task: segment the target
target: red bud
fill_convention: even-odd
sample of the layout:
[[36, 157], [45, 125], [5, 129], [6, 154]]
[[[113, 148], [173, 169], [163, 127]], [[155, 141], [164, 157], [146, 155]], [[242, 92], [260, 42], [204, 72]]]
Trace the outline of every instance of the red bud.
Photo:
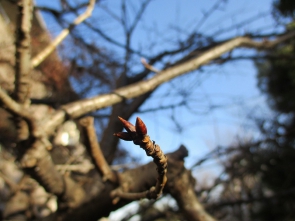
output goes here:
[[137, 116], [136, 122], [136, 126], [135, 124], [136, 129], [136, 133], [143, 135], [146, 135], [147, 134], [147, 130], [146, 126], [142, 120], [138, 117]]
[[123, 126], [126, 130], [128, 132], [136, 132], [135, 127], [134, 125], [122, 118], [118, 116], [118, 117], [121, 122]]
[[115, 133], [112, 135], [116, 136], [121, 139], [127, 141], [132, 141], [132, 138], [129, 133], [125, 132], [117, 132], [119, 133]]

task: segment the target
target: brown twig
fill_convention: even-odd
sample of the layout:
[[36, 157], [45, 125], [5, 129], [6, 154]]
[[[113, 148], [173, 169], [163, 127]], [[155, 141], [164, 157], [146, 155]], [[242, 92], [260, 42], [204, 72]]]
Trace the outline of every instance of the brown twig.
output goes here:
[[145, 68], [151, 71], [156, 73], [160, 72], [160, 71], [151, 65], [147, 63], [146, 59], [145, 58], [141, 58], [141, 63], [143, 64]]
[[158, 176], [156, 186], [151, 187], [149, 190], [139, 193], [131, 193], [123, 192], [121, 188], [114, 190], [111, 195], [115, 198], [115, 202], [119, 198], [134, 200], [143, 198], [156, 199], [161, 195], [164, 187], [167, 181], [167, 175], [166, 177], [167, 169], [167, 159], [166, 157], [158, 145], [153, 142], [147, 134], [147, 129], [143, 121], [138, 117], [137, 117], [135, 126], [129, 122], [120, 117], [119, 119], [123, 125], [127, 132], [120, 132], [113, 134], [121, 139], [128, 141], [133, 141], [134, 144], [139, 146], [146, 151], [147, 156], [152, 156], [153, 160], [157, 167]]
[[78, 25], [86, 19], [91, 16], [93, 10], [95, 5], [95, 0], [90, 0], [89, 3], [89, 4], [85, 12], [77, 17], [74, 21], [74, 22], [69, 25], [69, 27], [63, 30], [62, 31], [52, 42], [52, 43], [45, 48], [45, 49], [35, 56], [32, 60], [32, 67], [35, 67], [39, 65], [47, 56], [51, 54], [62, 41], [68, 36], [70, 32], [74, 27]]
[[106, 161], [102, 152], [96, 135], [95, 130], [93, 123], [94, 119], [93, 117], [86, 117], [80, 120], [80, 124], [85, 132], [87, 141], [86, 144], [89, 148], [91, 155], [92, 158], [95, 164], [95, 165], [98, 169], [103, 175], [103, 179], [104, 181], [109, 180], [114, 183], [117, 182], [117, 177], [115, 172], [111, 170], [111, 169]]

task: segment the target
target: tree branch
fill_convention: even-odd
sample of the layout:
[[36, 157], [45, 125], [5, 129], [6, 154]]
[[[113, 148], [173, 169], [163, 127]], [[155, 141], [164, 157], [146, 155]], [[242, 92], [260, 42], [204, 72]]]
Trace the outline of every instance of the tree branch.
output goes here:
[[91, 16], [93, 10], [95, 5], [95, 0], [90, 0], [89, 3], [89, 4], [85, 12], [76, 18], [73, 23], [69, 25], [69, 27], [65, 29], [54, 39], [50, 45], [49, 45], [42, 51], [33, 58], [31, 63], [33, 68], [37, 66], [49, 55], [53, 52], [56, 48], [69, 34], [74, 27], [78, 25], [86, 19]]
[[98, 169], [103, 175], [103, 181], [109, 180], [112, 182], [116, 183], [117, 181], [117, 177], [114, 171], [112, 171], [104, 157], [102, 152], [98, 141], [96, 136], [95, 129], [93, 123], [94, 120], [93, 117], [86, 117], [80, 120], [80, 125], [82, 126], [84, 134], [86, 134], [86, 140], [87, 138], [86, 146], [89, 147], [91, 155], [95, 164]]
[[199, 201], [196, 195], [194, 190], [196, 181], [192, 175], [190, 170], [187, 170], [184, 166], [184, 158], [188, 156], [188, 151], [185, 146], [181, 145], [177, 151], [167, 154], [169, 167], [167, 190], [176, 201], [180, 209], [188, 221], [215, 221], [215, 219], [207, 213], [202, 205]]
[[160, 71], [158, 70], [154, 67], [148, 63], [147, 62], [145, 58], [141, 58], [141, 62], [144, 66], [145, 68], [153, 72], [157, 73]]
[[[31, 30], [32, 22], [33, 0], [23, 0], [18, 2], [18, 11], [16, 32], [15, 49], [15, 56], [16, 60], [15, 65], [15, 86], [13, 96], [15, 100], [25, 106], [30, 106], [30, 99], [29, 101], [30, 94], [30, 85], [29, 83], [31, 71], [31, 46]], [[20, 118], [16, 117], [15, 122], [17, 130], [17, 140], [23, 140], [27, 139], [29, 133], [27, 123]]]
[[33, 0], [23, 0], [19, 2], [18, 7], [19, 12], [18, 15], [18, 20], [16, 30], [16, 51], [15, 58], [16, 56], [15, 71], [15, 83], [14, 96], [17, 102], [24, 104], [28, 100], [29, 96], [29, 89], [30, 87], [29, 82], [29, 78], [31, 70], [30, 59], [31, 61], [31, 36], [30, 36], [33, 6]]
[[71, 208], [75, 208], [83, 202], [85, 195], [84, 190], [78, 185], [69, 177], [64, 177], [55, 169], [55, 165], [52, 160], [51, 157], [46, 149], [45, 144], [42, 140], [38, 139], [24, 152], [21, 158], [20, 162], [24, 170], [34, 178], [49, 192], [54, 194], [58, 197], [60, 201], [66, 202], [66, 206]]
[[[169, 179], [170, 177], [168, 176], [169, 182], [169, 191], [173, 198], [175, 199], [183, 213], [188, 221], [215, 221], [215, 220], [212, 216], [207, 213], [202, 205], [199, 201], [194, 191], [194, 179], [192, 176], [190, 171], [185, 169], [176, 177], [172, 180]], [[175, 163], [170, 161], [168, 161], [169, 165], [169, 169], [171, 164]]]
[[3, 104], [4, 105], [2, 106], [10, 112], [14, 114], [29, 120], [31, 120], [31, 115], [24, 106], [18, 103], [9, 96], [0, 86], [0, 100]]
[[[147, 156], [151, 156], [154, 160], [154, 162], [157, 166], [158, 176], [156, 186], [151, 187], [149, 190], [139, 193], [133, 193], [123, 192], [121, 187], [118, 188], [111, 193], [111, 196], [115, 198], [115, 203], [120, 198], [132, 200], [136, 200], [142, 198], [155, 199], [159, 198], [162, 192], [167, 181], [166, 172], [167, 174], [167, 159], [166, 157], [158, 145], [153, 142], [147, 134], [147, 129], [145, 125], [142, 120], [138, 117], [136, 120], [136, 126], [133, 125], [129, 122], [119, 117], [119, 118], [127, 132], [120, 132], [113, 134], [121, 139], [128, 141], [132, 141], [136, 145], [140, 145], [140, 147], [146, 151]], [[128, 189], [128, 186], [122, 187]]]
[[136, 97], [146, 93], [152, 91], [160, 85], [174, 78], [182, 75], [188, 72], [195, 70], [204, 65], [221, 56], [221, 55], [234, 49], [244, 47], [258, 49], [269, 49], [295, 36], [295, 32], [293, 31], [279, 37], [272, 41], [255, 41], [248, 37], [240, 37], [234, 38], [215, 47], [206, 51], [199, 56], [176, 66], [167, 69], [160, 72], [156, 75], [149, 79], [120, 88], [108, 94], [99, 95], [92, 98], [82, 100], [65, 105], [52, 116], [51, 120], [46, 122], [45, 129], [48, 134], [51, 134], [55, 128], [69, 116], [72, 118], [76, 118], [92, 111], [110, 106], [120, 102], [124, 100]]

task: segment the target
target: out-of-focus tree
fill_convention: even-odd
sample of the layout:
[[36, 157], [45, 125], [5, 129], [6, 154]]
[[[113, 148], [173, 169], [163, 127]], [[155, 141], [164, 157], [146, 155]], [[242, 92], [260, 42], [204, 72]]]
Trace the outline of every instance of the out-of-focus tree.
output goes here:
[[[294, 164], [295, 160], [295, 104], [294, 100], [295, 92], [295, 67], [294, 63], [295, 53], [295, 42], [293, 38], [292, 40], [268, 51], [263, 59], [256, 60], [258, 85], [259, 89], [268, 97], [268, 103], [272, 113], [268, 115], [268, 119], [264, 116], [254, 117], [260, 132], [260, 138], [252, 139], [238, 143], [239, 144], [228, 149], [229, 160], [225, 165], [225, 171], [228, 176], [228, 183], [226, 183], [221, 199], [217, 206], [222, 205], [225, 211], [229, 214], [230, 220], [292, 220], [295, 216], [294, 210], [295, 206], [294, 198], [295, 194]], [[274, 2], [274, 14], [277, 21], [288, 20], [287, 30], [294, 30], [294, 23], [295, 5], [294, 1], [283, 0]]]

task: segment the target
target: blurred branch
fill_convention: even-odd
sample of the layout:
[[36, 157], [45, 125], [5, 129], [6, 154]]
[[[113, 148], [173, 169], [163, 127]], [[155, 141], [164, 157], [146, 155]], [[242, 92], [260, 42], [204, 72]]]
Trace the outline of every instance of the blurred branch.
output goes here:
[[117, 177], [114, 171], [112, 171], [105, 159], [102, 152], [98, 141], [96, 136], [95, 129], [93, 124], [94, 120], [93, 117], [85, 117], [79, 121], [82, 127], [87, 140], [86, 146], [88, 146], [90, 150], [91, 156], [92, 157], [95, 164], [98, 169], [103, 175], [103, 179], [104, 181], [109, 180], [112, 182], [117, 182]]
[[211, 36], [221, 35], [222, 34], [232, 30], [241, 28], [245, 26], [245, 25], [249, 25], [254, 22], [257, 22], [258, 20], [259, 19], [269, 15], [270, 14], [269, 11], [265, 11], [267, 12], [262, 12], [249, 18], [242, 21], [233, 25], [232, 24], [227, 27], [223, 28], [224, 29], [219, 29], [211, 34]]
[[62, 14], [74, 12], [82, 8], [83, 8], [89, 4], [90, 3], [82, 3], [80, 4], [73, 8], [73, 7], [66, 8], [68, 9], [66, 10], [59, 11], [53, 8], [41, 6], [35, 6], [34, 9], [40, 10], [46, 12], [48, 12], [52, 14], [56, 17], [58, 17], [62, 15]]
[[[33, 5], [33, 0], [23, 0], [18, 2], [18, 11], [16, 32], [15, 47], [15, 74], [14, 91], [13, 96], [16, 101], [26, 106], [30, 106], [30, 99], [29, 101], [30, 93], [30, 86], [31, 62], [31, 33]], [[18, 117], [16, 117], [14, 122], [16, 126], [17, 130], [17, 139], [18, 141], [27, 139], [28, 135], [29, 135], [27, 123]]]
[[[22, 118], [23, 119], [18, 119], [16, 123], [27, 126], [33, 136], [38, 137], [41, 133], [42, 135], [42, 130], [38, 131], [38, 128], [34, 119], [32, 115], [29, 111], [28, 108], [23, 105], [16, 102], [3, 90], [2, 89], [0, 85], [0, 103], [2, 103], [4, 109], [13, 114], [18, 118]], [[22, 137], [18, 137], [18, 139], [24, 138], [28, 135], [26, 134], [22, 134], [26, 136]], [[21, 126], [20, 129], [22, 129]], [[19, 133], [18, 136], [20, 135]]]
[[[171, 154], [167, 154], [169, 167], [168, 178], [167, 190], [176, 201], [180, 209], [188, 221], [214, 221], [216, 220], [207, 213], [202, 205], [199, 201], [194, 191], [196, 182], [192, 175], [190, 170], [187, 170], [184, 166], [184, 158], [188, 155], [188, 151], [185, 146], [181, 145], [179, 149]], [[177, 173], [174, 168], [182, 172]]]
[[[98, 193], [94, 195], [91, 195], [91, 200], [83, 204], [74, 210], [70, 211], [70, 213], [63, 215], [68, 218], [65, 220], [91, 220], [96, 217], [108, 216], [110, 212], [115, 210], [130, 202], [130, 200], [122, 200], [117, 204], [113, 204], [114, 200], [111, 196], [114, 190], [118, 190], [116, 184], [109, 182], [104, 182], [102, 187], [102, 191], [98, 191]], [[150, 163], [126, 170], [119, 174], [120, 181], [121, 185], [123, 191], [128, 189], [134, 192], [140, 192], [152, 187], [155, 183], [159, 175], [156, 170], [156, 166], [154, 162], [150, 162]], [[185, 171], [189, 171], [184, 168], [184, 159], [188, 154], [187, 150], [183, 145], [179, 149], [166, 155], [169, 161], [169, 169], [167, 172], [168, 180], [164, 190], [165, 192], [170, 193], [174, 190], [169, 188], [175, 185], [175, 181], [179, 179], [181, 174]], [[182, 191], [186, 192], [187, 187], [183, 187]], [[189, 180], [191, 183], [194, 179], [192, 178], [193, 180]], [[131, 126], [132, 131], [134, 126]], [[88, 195], [92, 193], [87, 192]], [[191, 218], [186, 220], [192, 220]]]
[[8, 110], [10, 112], [14, 114], [24, 118], [30, 120], [32, 119], [31, 115], [24, 106], [18, 103], [9, 96], [0, 86], [0, 100], [2, 103], [4, 108]]
[[73, 23], [69, 25], [69, 27], [65, 29], [53, 40], [51, 44], [46, 47], [45, 49], [35, 56], [32, 60], [32, 67], [35, 67], [39, 65], [47, 56], [53, 52], [56, 48], [69, 34], [74, 27], [78, 25], [86, 19], [91, 16], [93, 10], [95, 5], [95, 0], [90, 0], [89, 3], [89, 4], [85, 12], [76, 18]]
[[29, 148], [26, 149], [20, 158], [20, 162], [23, 169], [35, 179], [50, 193], [54, 194], [62, 200], [67, 203], [67, 207], [73, 208], [81, 204], [85, 197], [85, 193], [83, 189], [69, 177], [64, 177], [56, 170], [55, 165], [51, 157], [46, 149], [46, 144], [40, 139], [36, 139]]
[[131, 33], [132, 33], [137, 25], [148, 5], [151, 1], [152, 0], [145, 0], [141, 5], [140, 9], [139, 10], [136, 15], [132, 25], [129, 28], [128, 32]]
[[15, 58], [16, 56], [15, 71], [15, 82], [14, 97], [17, 102], [23, 103], [28, 103], [29, 91], [30, 87], [29, 83], [29, 79], [31, 71], [31, 67], [30, 63], [31, 59], [31, 35], [30, 37], [31, 28], [33, 5], [33, 0], [23, 0], [18, 3], [18, 10], [19, 10], [18, 14], [16, 32], [16, 51]]
[[231, 206], [245, 204], [253, 203], [254, 202], [267, 201], [280, 198], [286, 198], [286, 199], [290, 198], [290, 200], [293, 200], [293, 196], [295, 192], [295, 188], [292, 188], [287, 190], [279, 192], [271, 196], [267, 196], [256, 198], [241, 199], [237, 200], [227, 201], [223, 201], [215, 203], [211, 203], [204, 206], [208, 209], [215, 209], [221, 207], [227, 206]]
[[[208, 11], [204, 12], [203, 11], [203, 16], [199, 21], [196, 26], [197, 31], [199, 28], [200, 30], [200, 28], [210, 16], [214, 14], [215, 11], [219, 9], [221, 4], [226, 2], [226, 0], [217, 0]], [[195, 30], [194, 32], [196, 32]]]
[[[178, 177], [178, 178], [173, 180], [170, 184], [170, 185], [169, 189], [172, 196], [177, 201], [178, 205], [186, 217], [188, 221], [215, 221], [215, 220], [212, 216], [207, 213], [202, 205], [199, 201], [194, 191], [194, 183], [191, 181], [194, 180], [189, 170], [184, 170]], [[170, 160], [169, 162], [168, 160], [169, 164], [170, 166]]]
[[151, 65], [147, 63], [146, 59], [142, 58], [141, 59], [141, 63], [143, 64], [145, 68], [153, 72], [157, 73], [160, 71], [158, 70], [154, 67]]
[[175, 104], [167, 105], [165, 106], [161, 105], [157, 107], [153, 108], [146, 109], [137, 111], [139, 113], [145, 113], [159, 111], [163, 110], [172, 109], [182, 106], [186, 104], [186, 101], [181, 101]]
[[14, 182], [13, 180], [8, 177], [0, 170], [0, 176], [4, 181], [10, 189], [11, 193], [13, 194], [18, 190], [20, 189], [19, 185]]
[[126, 86], [120, 88], [108, 94], [99, 95], [92, 98], [82, 100], [65, 105], [52, 116], [51, 120], [46, 122], [45, 127], [47, 133], [51, 133], [59, 124], [65, 120], [66, 116], [76, 118], [82, 115], [90, 112], [99, 109], [113, 105], [127, 99], [134, 98], [153, 90], [162, 84], [174, 78], [182, 75], [188, 72], [193, 71], [219, 57], [223, 54], [237, 48], [244, 47], [258, 49], [269, 49], [287, 40], [291, 39], [295, 36], [295, 32], [293, 31], [279, 37], [272, 41], [255, 41], [248, 37], [238, 37], [231, 39], [204, 52], [199, 56], [176, 66], [166, 69], [149, 79]]

